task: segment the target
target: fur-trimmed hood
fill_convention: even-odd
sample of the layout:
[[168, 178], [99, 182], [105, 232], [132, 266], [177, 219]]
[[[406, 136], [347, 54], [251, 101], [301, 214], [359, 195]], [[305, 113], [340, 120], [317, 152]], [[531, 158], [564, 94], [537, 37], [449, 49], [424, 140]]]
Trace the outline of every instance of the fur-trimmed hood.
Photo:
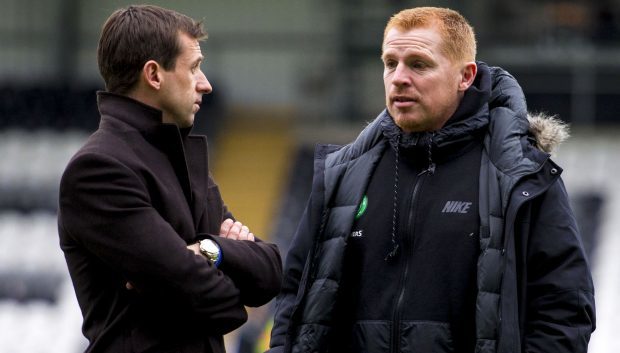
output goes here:
[[556, 151], [557, 147], [569, 137], [570, 137], [570, 130], [567, 124], [555, 116], [550, 116], [543, 113], [528, 113], [529, 131], [535, 141], [537, 148], [544, 152], [552, 154]]

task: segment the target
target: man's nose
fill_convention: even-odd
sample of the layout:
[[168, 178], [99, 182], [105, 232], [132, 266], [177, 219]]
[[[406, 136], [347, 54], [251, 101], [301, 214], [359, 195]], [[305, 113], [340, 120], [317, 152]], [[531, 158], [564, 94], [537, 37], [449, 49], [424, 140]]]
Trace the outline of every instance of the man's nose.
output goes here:
[[212, 92], [212, 87], [205, 74], [201, 71], [200, 71], [197, 83], [196, 90], [200, 93], [204, 94], [208, 94]]
[[405, 64], [401, 63], [399, 63], [396, 68], [394, 72], [392, 83], [395, 85], [399, 86], [406, 85], [410, 85], [411, 83], [411, 77], [410, 72]]

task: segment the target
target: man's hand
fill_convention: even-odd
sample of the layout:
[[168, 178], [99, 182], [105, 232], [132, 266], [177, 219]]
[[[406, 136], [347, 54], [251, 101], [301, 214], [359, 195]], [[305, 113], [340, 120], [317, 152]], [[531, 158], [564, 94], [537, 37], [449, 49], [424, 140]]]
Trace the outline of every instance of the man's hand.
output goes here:
[[241, 222], [235, 222], [230, 218], [223, 221], [220, 228], [220, 232], [219, 236], [226, 238], [237, 240], [243, 240], [254, 241], [255, 239], [254, 234], [250, 232], [248, 227], [243, 225]]
[[196, 255], [202, 255], [200, 251], [200, 247], [199, 242], [198, 242], [187, 246], [188, 249], [193, 251]]

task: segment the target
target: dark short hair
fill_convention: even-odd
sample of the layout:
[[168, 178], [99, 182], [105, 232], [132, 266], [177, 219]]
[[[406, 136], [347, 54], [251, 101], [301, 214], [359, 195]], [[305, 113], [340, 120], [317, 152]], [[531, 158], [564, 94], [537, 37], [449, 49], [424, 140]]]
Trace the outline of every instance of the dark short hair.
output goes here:
[[197, 22], [189, 17], [174, 11], [151, 5], [133, 5], [128, 7], [116, 10], [107, 20], [103, 26], [97, 51], [98, 64], [100, 73], [105, 82], [107, 91], [121, 94], [125, 94], [131, 91], [138, 80], [139, 74], [146, 62], [150, 60], [155, 60], [166, 70], [174, 69], [177, 57], [180, 53], [181, 47], [178, 35], [184, 33], [198, 40], [206, 38], [201, 22]]

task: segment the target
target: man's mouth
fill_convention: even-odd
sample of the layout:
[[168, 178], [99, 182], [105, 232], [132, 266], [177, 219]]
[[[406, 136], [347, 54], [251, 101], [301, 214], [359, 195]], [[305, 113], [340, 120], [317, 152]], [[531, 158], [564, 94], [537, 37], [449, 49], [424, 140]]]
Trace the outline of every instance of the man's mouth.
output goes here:
[[200, 101], [195, 101], [194, 103], [195, 105], [193, 111], [194, 109], [194, 114], [198, 112], [200, 109], [201, 105], [201, 101], [199, 100]]
[[398, 95], [400, 96], [393, 96], [391, 100], [392, 100], [393, 104], [398, 108], [403, 108], [410, 107], [416, 103], [416, 101], [414, 98], [406, 96], [402, 96]]

